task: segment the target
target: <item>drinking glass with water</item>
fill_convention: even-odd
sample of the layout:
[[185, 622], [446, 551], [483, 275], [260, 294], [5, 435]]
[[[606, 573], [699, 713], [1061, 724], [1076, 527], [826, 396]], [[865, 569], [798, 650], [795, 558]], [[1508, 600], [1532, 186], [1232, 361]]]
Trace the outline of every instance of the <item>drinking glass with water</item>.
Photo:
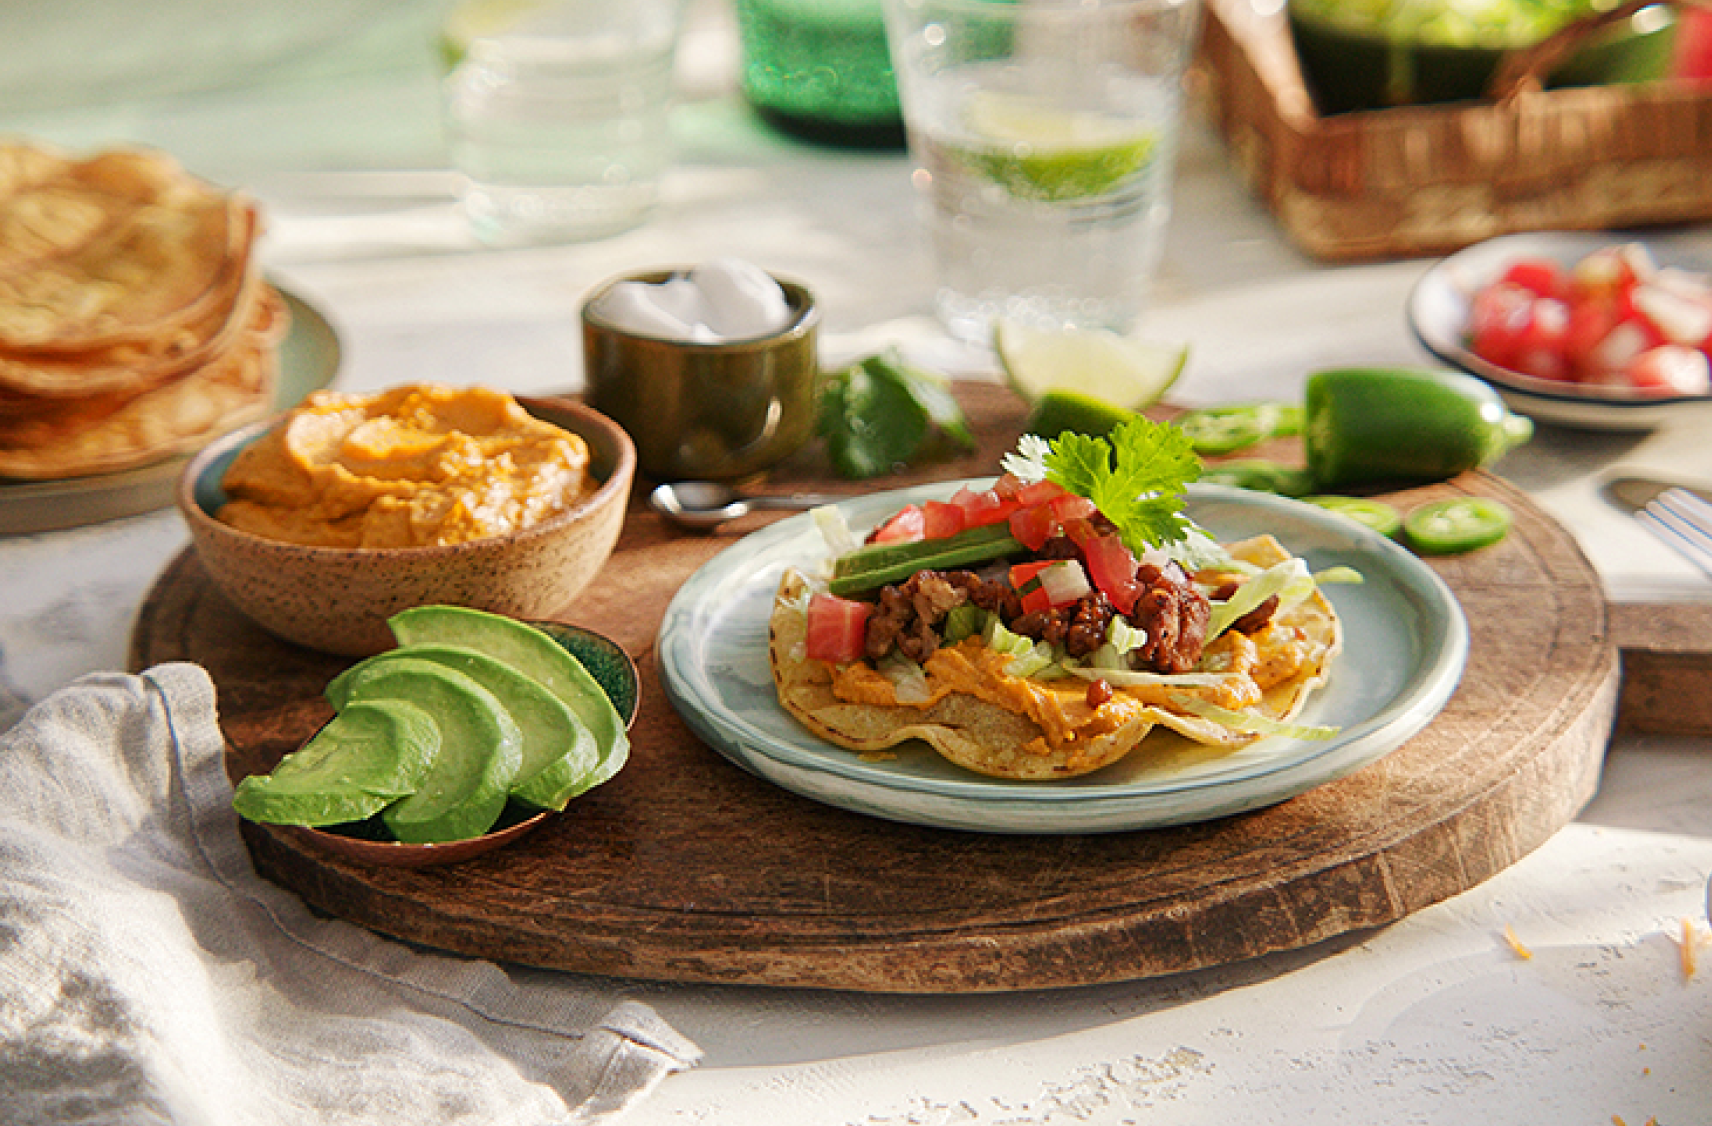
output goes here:
[[685, 0], [465, 0], [453, 9], [442, 29], [444, 117], [453, 163], [463, 176], [462, 203], [475, 235], [486, 243], [502, 245], [596, 238], [638, 225], [654, 207], [671, 154], [669, 123], [675, 53]]
[[921, 201], [938, 266], [937, 311], [954, 336], [986, 343], [999, 317], [1044, 326], [1074, 325], [1128, 331], [1141, 313], [1166, 226], [1182, 105], [1182, 79], [1198, 29], [1199, 0], [887, 0], [887, 21]]

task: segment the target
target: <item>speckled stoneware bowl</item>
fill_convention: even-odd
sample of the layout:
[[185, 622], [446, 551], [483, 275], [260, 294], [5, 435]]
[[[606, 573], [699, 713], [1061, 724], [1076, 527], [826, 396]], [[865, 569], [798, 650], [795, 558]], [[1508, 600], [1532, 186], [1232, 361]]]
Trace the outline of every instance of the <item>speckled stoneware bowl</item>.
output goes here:
[[760, 337], [708, 343], [664, 339], [618, 326], [600, 313], [601, 299], [613, 286], [630, 281], [658, 284], [687, 270], [666, 269], [623, 276], [604, 283], [589, 295], [581, 310], [588, 401], [626, 427], [636, 442], [640, 471], [656, 480], [741, 479], [764, 471], [795, 452], [811, 435], [815, 426], [819, 372], [817, 336], [820, 315], [813, 294], [800, 283], [775, 276], [793, 314], [784, 329]]
[[185, 469], [175, 495], [200, 561], [214, 584], [233, 605], [272, 634], [316, 650], [354, 656], [373, 654], [394, 645], [385, 620], [406, 607], [431, 604], [462, 605], [526, 619], [547, 618], [570, 603], [606, 563], [621, 531], [636, 464], [635, 446], [620, 426], [592, 408], [564, 399], [519, 399], [531, 414], [581, 435], [590, 448], [592, 473], [601, 483], [597, 491], [576, 506], [532, 528], [509, 535], [448, 546], [388, 549], [321, 548], [285, 543], [239, 531], [213, 518], [225, 497], [220, 481], [237, 453], [272, 425], [266, 422], [234, 432], [205, 448]]

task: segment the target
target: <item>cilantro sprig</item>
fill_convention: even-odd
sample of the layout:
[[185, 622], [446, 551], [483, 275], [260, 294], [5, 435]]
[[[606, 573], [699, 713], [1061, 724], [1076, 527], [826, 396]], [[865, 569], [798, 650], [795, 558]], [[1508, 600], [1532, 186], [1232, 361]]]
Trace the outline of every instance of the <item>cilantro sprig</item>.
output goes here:
[[1183, 513], [1184, 488], [1201, 474], [1201, 464], [1187, 435], [1178, 428], [1139, 416], [1121, 423], [1105, 438], [1068, 431], [1049, 441], [1035, 435], [1024, 435], [1016, 452], [1005, 456], [1003, 468], [1024, 481], [1049, 480], [1091, 501], [1115, 526], [1125, 544], [1135, 553], [1182, 542], [1198, 529]]
[[977, 445], [945, 376], [904, 361], [896, 348], [858, 361], [826, 376], [820, 396], [817, 430], [826, 441], [829, 458], [838, 474], [851, 479], [865, 479], [889, 473], [910, 462], [948, 448], [974, 449]]

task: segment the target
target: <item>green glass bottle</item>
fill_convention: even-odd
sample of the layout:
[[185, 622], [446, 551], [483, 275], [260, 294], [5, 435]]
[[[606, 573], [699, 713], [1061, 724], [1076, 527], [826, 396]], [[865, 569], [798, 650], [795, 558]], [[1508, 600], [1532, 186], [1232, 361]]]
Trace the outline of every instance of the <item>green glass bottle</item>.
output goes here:
[[737, 0], [736, 5], [743, 55], [742, 90], [764, 120], [794, 136], [821, 143], [851, 147], [902, 148], [905, 137], [894, 74], [887, 45], [882, 0]]

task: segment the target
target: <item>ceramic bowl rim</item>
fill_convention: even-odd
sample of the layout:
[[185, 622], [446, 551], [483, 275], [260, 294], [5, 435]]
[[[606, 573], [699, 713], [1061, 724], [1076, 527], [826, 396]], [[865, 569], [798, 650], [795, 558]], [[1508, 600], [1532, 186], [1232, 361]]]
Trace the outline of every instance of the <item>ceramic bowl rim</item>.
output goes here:
[[673, 277], [687, 275], [693, 266], [681, 265], [626, 273], [608, 278], [589, 291], [581, 306], [581, 319], [585, 327], [627, 340], [675, 347], [694, 354], [721, 355], [763, 351], [797, 342], [819, 326], [820, 305], [813, 291], [803, 282], [787, 275], [766, 271], [781, 287], [797, 309], [797, 315], [783, 328], [762, 335], [719, 341], [687, 341], [626, 329], [601, 314], [596, 307], [601, 298], [618, 285], [630, 282], [659, 284]]

